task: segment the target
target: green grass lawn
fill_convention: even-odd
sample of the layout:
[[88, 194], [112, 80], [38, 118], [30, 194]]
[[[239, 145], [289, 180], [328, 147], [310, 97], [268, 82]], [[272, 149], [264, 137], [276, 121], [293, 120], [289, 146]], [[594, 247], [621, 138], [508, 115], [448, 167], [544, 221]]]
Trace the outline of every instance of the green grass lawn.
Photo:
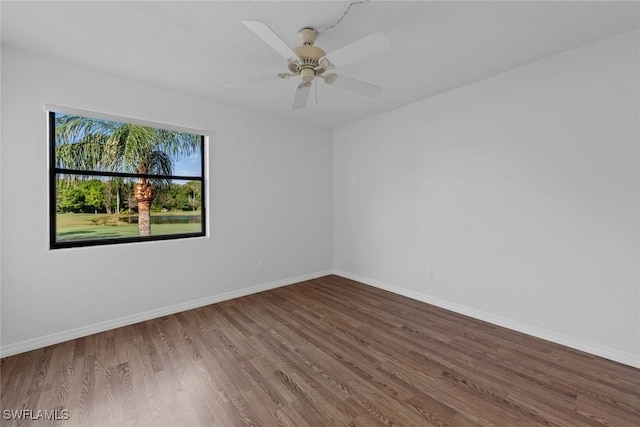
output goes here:
[[[56, 240], [59, 242], [93, 239], [105, 239], [131, 237], [139, 236], [138, 227], [137, 223], [127, 223], [127, 215], [89, 214], [68, 214], [57, 214], [56, 219]], [[197, 223], [191, 224], [186, 223], [184, 224], [151, 224], [151, 236], [187, 233], [197, 233], [201, 231], [201, 224]], [[167, 216], [172, 215], [190, 215], [199, 216], [201, 212], [165, 212], [157, 215]]]

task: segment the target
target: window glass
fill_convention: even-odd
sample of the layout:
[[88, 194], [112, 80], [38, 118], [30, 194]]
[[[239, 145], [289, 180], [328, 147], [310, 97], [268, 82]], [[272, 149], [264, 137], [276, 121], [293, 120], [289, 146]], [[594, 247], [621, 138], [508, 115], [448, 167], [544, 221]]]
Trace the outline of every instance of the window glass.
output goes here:
[[51, 248], [121, 243], [145, 240], [159, 240], [200, 236], [205, 235], [204, 194], [204, 136], [196, 133], [181, 132], [120, 121], [106, 120], [84, 116], [50, 112], [49, 119], [50, 130]]

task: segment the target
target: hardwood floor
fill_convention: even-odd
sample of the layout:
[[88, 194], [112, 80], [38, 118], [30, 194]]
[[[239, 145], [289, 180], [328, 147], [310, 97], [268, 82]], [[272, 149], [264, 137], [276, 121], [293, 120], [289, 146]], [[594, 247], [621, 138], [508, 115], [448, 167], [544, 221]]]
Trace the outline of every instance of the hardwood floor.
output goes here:
[[[129, 326], [2, 359], [1, 386], [2, 426], [297, 426], [463, 426], [488, 425], [509, 426], [532, 425], [561, 426], [640, 426], [640, 370], [462, 316], [413, 300], [335, 276], [329, 276]], [[31, 418], [38, 417], [38, 410], [57, 410], [58, 421], [6, 421], [7, 410], [32, 409]]]

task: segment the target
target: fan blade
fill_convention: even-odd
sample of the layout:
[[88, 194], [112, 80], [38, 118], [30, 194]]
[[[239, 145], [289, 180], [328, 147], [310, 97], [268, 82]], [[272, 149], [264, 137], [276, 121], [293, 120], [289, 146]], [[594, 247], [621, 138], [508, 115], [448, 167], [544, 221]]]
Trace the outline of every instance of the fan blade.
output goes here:
[[277, 79], [278, 75], [274, 73], [269, 75], [254, 76], [240, 79], [222, 82], [223, 85], [229, 87], [233, 88], [259, 83], [270, 81]]
[[303, 82], [299, 84], [295, 93], [292, 108], [293, 110], [302, 108], [306, 106], [307, 101], [311, 87], [311, 83], [305, 83]]
[[389, 40], [384, 34], [379, 32], [370, 35], [357, 41], [347, 45], [327, 55], [319, 61], [327, 60], [336, 67], [340, 67], [358, 61], [367, 57], [381, 53], [390, 49], [391, 47]]
[[297, 56], [293, 50], [277, 35], [265, 24], [259, 21], [242, 21], [242, 23], [286, 59], [297, 58]]
[[376, 96], [382, 92], [382, 88], [378, 86], [356, 79], [344, 76], [340, 76], [333, 74], [330, 76], [336, 76], [331, 79], [324, 79], [327, 83], [359, 94], [365, 96], [372, 97]]

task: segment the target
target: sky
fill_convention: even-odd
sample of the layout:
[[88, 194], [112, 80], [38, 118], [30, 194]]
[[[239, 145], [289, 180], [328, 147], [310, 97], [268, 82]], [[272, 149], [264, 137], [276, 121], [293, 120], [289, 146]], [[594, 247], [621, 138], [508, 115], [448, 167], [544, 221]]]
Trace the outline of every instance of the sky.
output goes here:
[[190, 156], [177, 161], [174, 165], [174, 175], [191, 176], [200, 176], [200, 170], [201, 162], [200, 153], [195, 153]]

